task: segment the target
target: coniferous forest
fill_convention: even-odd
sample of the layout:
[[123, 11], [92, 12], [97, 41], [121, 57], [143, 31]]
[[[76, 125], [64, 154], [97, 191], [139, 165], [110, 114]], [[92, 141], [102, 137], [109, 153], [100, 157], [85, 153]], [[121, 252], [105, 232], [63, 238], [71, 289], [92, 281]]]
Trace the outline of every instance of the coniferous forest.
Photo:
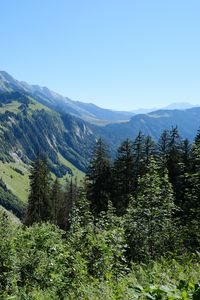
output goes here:
[[165, 129], [157, 143], [140, 131], [134, 141], [127, 139], [116, 149], [115, 158], [110, 156], [108, 147], [101, 138], [97, 140], [87, 171], [84, 182], [80, 186], [73, 177], [67, 181], [63, 187], [57, 178], [52, 178], [48, 166], [48, 156], [41, 158], [39, 153], [31, 166], [30, 191], [26, 211], [21, 224], [15, 223], [4, 211], [0, 211], [0, 299], [156, 299], [189, 299], [200, 300], [200, 132], [198, 132], [193, 143], [181, 139], [176, 126], [169, 131]]

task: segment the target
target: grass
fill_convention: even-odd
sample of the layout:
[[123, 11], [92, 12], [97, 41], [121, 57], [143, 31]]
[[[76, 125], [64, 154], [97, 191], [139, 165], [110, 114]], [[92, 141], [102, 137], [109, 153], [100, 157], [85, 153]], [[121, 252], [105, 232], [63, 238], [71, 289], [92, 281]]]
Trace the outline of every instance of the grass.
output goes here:
[[[17, 196], [22, 202], [26, 203], [28, 198], [29, 190], [29, 170], [28, 166], [20, 162], [16, 162], [4, 163], [0, 160], [0, 176], [6, 184], [9, 190], [10, 189], [11, 190], [13, 194]], [[79, 184], [80, 186], [83, 181], [85, 174], [74, 166], [61, 155], [59, 154], [58, 153], [60, 162], [71, 169], [74, 175], [75, 176], [72, 177], [77, 179], [78, 186]], [[66, 178], [71, 178], [71, 176], [69, 175], [65, 175], [60, 181], [63, 186], [65, 183]], [[16, 169], [18, 169], [23, 172], [24, 175], [23, 175], [16, 171]], [[52, 173], [52, 177], [55, 178], [55, 177]]]
[[[21, 103], [16, 100], [17, 101], [12, 101], [12, 102], [2, 106], [1, 108], [0, 106], [0, 114], [4, 114], [7, 111], [11, 112], [16, 113], [16, 114], [20, 112], [19, 108], [21, 104]], [[30, 112], [37, 110], [41, 110], [43, 109], [49, 111], [51, 110], [46, 106], [40, 103], [31, 97], [28, 98], [32, 101], [28, 104], [28, 105]]]
[[[81, 171], [77, 168], [71, 163], [67, 160], [60, 154], [58, 154], [59, 160], [63, 165], [71, 169], [74, 175], [74, 179], [75, 178], [77, 179], [77, 183], [80, 185], [83, 181], [85, 176], [85, 173]], [[61, 183], [64, 183], [66, 178], [70, 178], [72, 176], [68, 175], [66, 175], [61, 179]]]
[[[21, 201], [26, 202], [27, 202], [29, 190], [29, 172], [28, 168], [25, 164], [21, 163], [14, 163], [12, 162], [8, 163], [4, 163], [0, 161], [0, 176], [6, 184], [9, 190], [10, 189], [11, 190], [13, 194], [17, 196]], [[24, 175], [20, 174], [14, 169], [16, 168], [22, 171]]]
[[19, 106], [22, 104], [17, 101], [12, 101], [12, 102], [1, 107], [0, 108], [0, 113], [3, 114], [7, 111], [15, 113], [18, 113], [19, 111]]
[[7, 210], [2, 206], [0, 204], [0, 213], [1, 211], [1, 210], [6, 213], [12, 223], [16, 224], [20, 224], [21, 223], [20, 219], [15, 216], [12, 212]]
[[30, 102], [29, 105], [28, 104], [30, 110], [33, 111], [37, 110], [41, 110], [43, 109], [47, 111], [51, 111], [51, 109], [44, 105], [40, 103], [31, 97], [28, 98], [31, 100], [31, 104]]

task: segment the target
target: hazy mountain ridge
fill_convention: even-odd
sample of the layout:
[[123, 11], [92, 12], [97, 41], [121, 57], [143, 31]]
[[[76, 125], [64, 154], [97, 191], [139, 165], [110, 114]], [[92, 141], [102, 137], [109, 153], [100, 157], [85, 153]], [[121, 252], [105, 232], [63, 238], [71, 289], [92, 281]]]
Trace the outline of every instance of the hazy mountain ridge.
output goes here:
[[137, 135], [140, 130], [146, 135], [150, 135], [153, 139], [158, 140], [162, 131], [166, 129], [170, 130], [174, 126], [178, 126], [179, 131], [182, 138], [188, 138], [191, 142], [195, 136], [197, 131], [200, 127], [200, 107], [195, 107], [185, 110], [159, 110], [146, 114], [140, 114], [133, 116], [129, 122], [118, 124], [110, 124], [106, 126], [105, 130], [110, 139], [110, 143], [111, 142], [116, 146], [126, 138], [134, 139]]
[[183, 110], [188, 109], [196, 107], [199, 107], [200, 105], [197, 104], [195, 105], [188, 102], [175, 102], [161, 108], [154, 107], [152, 108], [141, 108], [133, 110], [131, 111], [135, 114], [147, 114], [155, 111], [162, 110], [176, 110], [174, 109]]
[[38, 85], [31, 85], [25, 82], [16, 80], [10, 75], [4, 71], [0, 71], [0, 92], [9, 92], [18, 90], [24, 92], [26, 92], [30, 94], [37, 100], [41, 103], [60, 112], [69, 113], [88, 121], [95, 123], [99, 120], [110, 122], [124, 120], [128, 120], [135, 114], [131, 112], [123, 112], [106, 109], [101, 108], [93, 104], [89, 103], [85, 103], [78, 101], [74, 101], [55, 92], [50, 90], [46, 87], [42, 87]]

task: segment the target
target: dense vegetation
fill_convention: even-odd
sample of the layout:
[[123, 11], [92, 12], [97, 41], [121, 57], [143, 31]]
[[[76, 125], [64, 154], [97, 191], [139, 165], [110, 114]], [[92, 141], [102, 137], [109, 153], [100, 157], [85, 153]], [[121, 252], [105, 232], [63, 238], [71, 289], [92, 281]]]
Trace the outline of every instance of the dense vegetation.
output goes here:
[[30, 180], [30, 191], [26, 213], [23, 219], [24, 225], [15, 225], [4, 212], [0, 212], [0, 295], [2, 299], [153, 299], [200, 299], [200, 265], [199, 261], [200, 237], [200, 133], [198, 133], [193, 144], [180, 138], [177, 128], [163, 132], [157, 144], [149, 136], [145, 136], [140, 132], [134, 141], [126, 140], [119, 146], [114, 162], [109, 157], [107, 146], [100, 138], [97, 142], [88, 169], [85, 181], [82, 187], [78, 187], [74, 179], [68, 180], [63, 188], [57, 178], [52, 181], [47, 160], [38, 156], [32, 165]]

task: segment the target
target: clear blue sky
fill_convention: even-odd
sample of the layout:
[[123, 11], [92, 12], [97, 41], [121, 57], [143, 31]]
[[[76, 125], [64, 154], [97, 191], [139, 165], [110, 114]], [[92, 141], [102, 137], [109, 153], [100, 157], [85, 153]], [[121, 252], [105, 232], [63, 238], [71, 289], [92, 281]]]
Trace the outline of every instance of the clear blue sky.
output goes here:
[[72, 99], [88, 102], [92, 102], [103, 107], [118, 109], [129, 110], [141, 107], [163, 106], [172, 102], [189, 102], [200, 105], [200, 0], [186, 0], [0, 0], [0, 69], [6, 71], [18, 79], [26, 81], [30, 83], [44, 85]]

